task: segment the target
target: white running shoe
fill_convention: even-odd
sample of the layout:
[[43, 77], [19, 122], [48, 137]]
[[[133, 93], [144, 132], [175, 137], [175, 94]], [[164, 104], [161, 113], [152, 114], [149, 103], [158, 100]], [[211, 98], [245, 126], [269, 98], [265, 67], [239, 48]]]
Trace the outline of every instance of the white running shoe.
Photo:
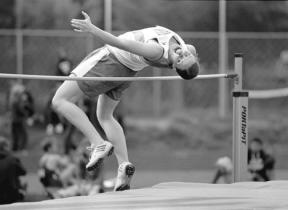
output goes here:
[[118, 169], [118, 173], [114, 189], [114, 191], [120, 191], [129, 190], [130, 188], [130, 184], [133, 174], [134, 176], [135, 169], [134, 165], [129, 162], [125, 162], [121, 164]]
[[112, 144], [110, 142], [106, 141], [104, 143], [97, 146], [92, 146], [86, 149], [91, 150], [90, 158], [88, 164], [87, 162], [86, 168], [89, 172], [90, 171], [97, 168], [103, 161], [106, 156], [108, 156], [112, 155], [114, 148]]

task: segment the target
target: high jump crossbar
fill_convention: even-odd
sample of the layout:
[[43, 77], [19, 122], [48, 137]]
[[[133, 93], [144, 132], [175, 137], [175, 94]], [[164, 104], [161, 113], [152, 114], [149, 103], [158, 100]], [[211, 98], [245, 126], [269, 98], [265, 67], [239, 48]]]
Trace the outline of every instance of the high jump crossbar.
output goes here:
[[[166, 80], [184, 80], [179, 76], [165, 76], [145, 77], [77, 77], [61, 76], [41, 75], [34, 75], [20, 74], [16, 74], [0, 73], [0, 78], [19, 79], [40, 80], [58, 80], [62, 81], [66, 80], [79, 81], [83, 80], [86, 81], [141, 81]], [[193, 79], [200, 80], [206, 79], [227, 78], [234, 78], [238, 75], [234, 73], [229, 73], [227, 74], [217, 74], [199, 75], [195, 78]]]

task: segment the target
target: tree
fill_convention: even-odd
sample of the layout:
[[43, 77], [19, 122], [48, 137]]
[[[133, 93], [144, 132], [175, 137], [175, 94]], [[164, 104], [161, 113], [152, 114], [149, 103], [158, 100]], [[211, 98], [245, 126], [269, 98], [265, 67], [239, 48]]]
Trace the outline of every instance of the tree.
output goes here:
[[286, 1], [227, 1], [227, 27], [228, 31], [240, 31], [263, 32], [288, 31], [288, 26], [287, 22], [288, 14], [288, 6]]
[[[217, 29], [218, 25], [217, 9], [218, 5], [217, 1], [198, 1], [176, 0], [113, 0], [113, 30], [130, 30], [157, 25], [165, 26], [174, 30], [183, 31], [205, 31]], [[216, 5], [216, 11], [214, 9]]]
[[26, 0], [23, 8], [22, 23], [22, 28], [47, 29], [71, 29], [70, 22], [71, 18], [82, 18], [81, 10], [88, 12], [91, 16], [92, 21], [96, 24], [101, 24], [103, 13], [103, 9], [101, 1], [87, 0], [83, 1], [77, 0], [41, 0]]
[[15, 0], [1, 0], [0, 3], [0, 28], [15, 28], [16, 22], [16, 20], [14, 10], [15, 4]]

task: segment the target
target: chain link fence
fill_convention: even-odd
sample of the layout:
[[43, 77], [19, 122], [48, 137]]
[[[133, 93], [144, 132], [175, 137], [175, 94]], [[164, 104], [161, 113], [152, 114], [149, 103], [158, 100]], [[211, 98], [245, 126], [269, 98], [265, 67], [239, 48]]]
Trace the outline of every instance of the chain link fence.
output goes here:
[[[185, 109], [199, 108], [203, 109], [214, 108], [216, 109], [218, 105], [218, 80], [186, 81], [166, 81], [134, 82], [124, 95], [124, 101], [127, 113], [138, 115], [154, 114], [159, 115]], [[288, 39], [281, 38], [265, 38], [257, 39], [257, 34], [252, 34], [250, 38], [242, 37], [240, 33], [237, 37], [228, 38], [228, 57], [229, 65], [228, 70], [233, 70], [233, 54], [236, 52], [243, 52], [245, 61], [245, 89], [271, 89], [285, 87], [287, 86], [287, 68], [284, 54], [288, 43]], [[88, 52], [100, 46], [97, 42], [90, 37], [82, 36], [64, 36], [60, 34], [52, 36], [46, 35], [44, 31], [41, 35], [23, 35], [23, 74], [55, 75], [56, 70], [56, 66], [59, 55], [59, 51], [64, 49], [75, 67]], [[191, 39], [185, 34], [185, 42], [195, 44], [199, 54], [201, 65], [201, 74], [213, 74], [218, 72], [218, 37], [207, 38], [204, 34], [197, 37], [191, 33]], [[0, 71], [8, 73], [16, 73], [17, 60], [16, 57], [16, 39], [15, 35], [2, 35], [0, 38], [0, 46], [3, 53], [0, 54]], [[32, 93], [36, 100], [36, 106], [39, 111], [43, 110], [44, 105], [55, 83], [52, 81], [25, 80], [24, 83]], [[167, 69], [160, 70], [148, 68], [146, 70], [139, 73], [139, 76], [164, 76], [175, 75], [175, 72]], [[2, 79], [1, 84], [1, 111], [5, 111], [5, 95], [9, 87], [9, 80]], [[281, 99], [268, 101], [265, 106], [269, 105], [274, 106], [287, 105], [287, 99]], [[259, 101], [251, 103], [260, 106], [264, 104]], [[228, 89], [226, 94], [230, 94]]]
[[[159, 115], [184, 108], [200, 107], [204, 108], [217, 106], [217, 80], [213, 81], [186, 81], [158, 81], [134, 82], [124, 95], [124, 101], [127, 113], [138, 115], [154, 114]], [[61, 33], [55, 36], [47, 35], [48, 32], [38, 33], [38, 35], [29, 34], [23, 36], [23, 59], [23, 74], [54, 75], [56, 71], [56, 66], [59, 56], [59, 51], [65, 50], [69, 59], [71, 59], [74, 67], [78, 64], [85, 55], [93, 49], [100, 46], [97, 42], [89, 37], [62, 36]], [[217, 73], [217, 39], [206, 40], [200, 39], [186, 39], [187, 42], [194, 43], [199, 51], [203, 68], [203, 73]], [[16, 37], [13, 35], [8, 36], [0, 36], [1, 41], [0, 46], [4, 53], [0, 55], [2, 61], [0, 65], [0, 71], [3, 73], [17, 73], [16, 67], [17, 57]], [[24, 80], [23, 82], [35, 98], [36, 107], [40, 112], [44, 108], [51, 91], [55, 85], [54, 81], [32, 80]], [[139, 73], [139, 76], [164, 76], [177, 75], [171, 70], [165, 69], [161, 70], [149, 68]], [[2, 97], [1, 105], [5, 104], [5, 95], [9, 88], [9, 80], [2, 79], [1, 86], [1, 93]]]

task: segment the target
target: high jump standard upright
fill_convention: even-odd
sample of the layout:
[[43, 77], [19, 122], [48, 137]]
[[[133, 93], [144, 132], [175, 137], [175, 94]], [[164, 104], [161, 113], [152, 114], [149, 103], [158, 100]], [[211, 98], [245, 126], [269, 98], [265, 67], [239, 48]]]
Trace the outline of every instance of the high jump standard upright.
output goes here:
[[232, 145], [233, 163], [233, 182], [247, 181], [247, 177], [248, 171], [247, 167], [248, 135], [248, 92], [243, 90], [243, 55], [238, 53], [234, 55], [234, 70], [237, 75], [234, 79], [234, 88], [232, 93], [233, 99], [233, 141]]

